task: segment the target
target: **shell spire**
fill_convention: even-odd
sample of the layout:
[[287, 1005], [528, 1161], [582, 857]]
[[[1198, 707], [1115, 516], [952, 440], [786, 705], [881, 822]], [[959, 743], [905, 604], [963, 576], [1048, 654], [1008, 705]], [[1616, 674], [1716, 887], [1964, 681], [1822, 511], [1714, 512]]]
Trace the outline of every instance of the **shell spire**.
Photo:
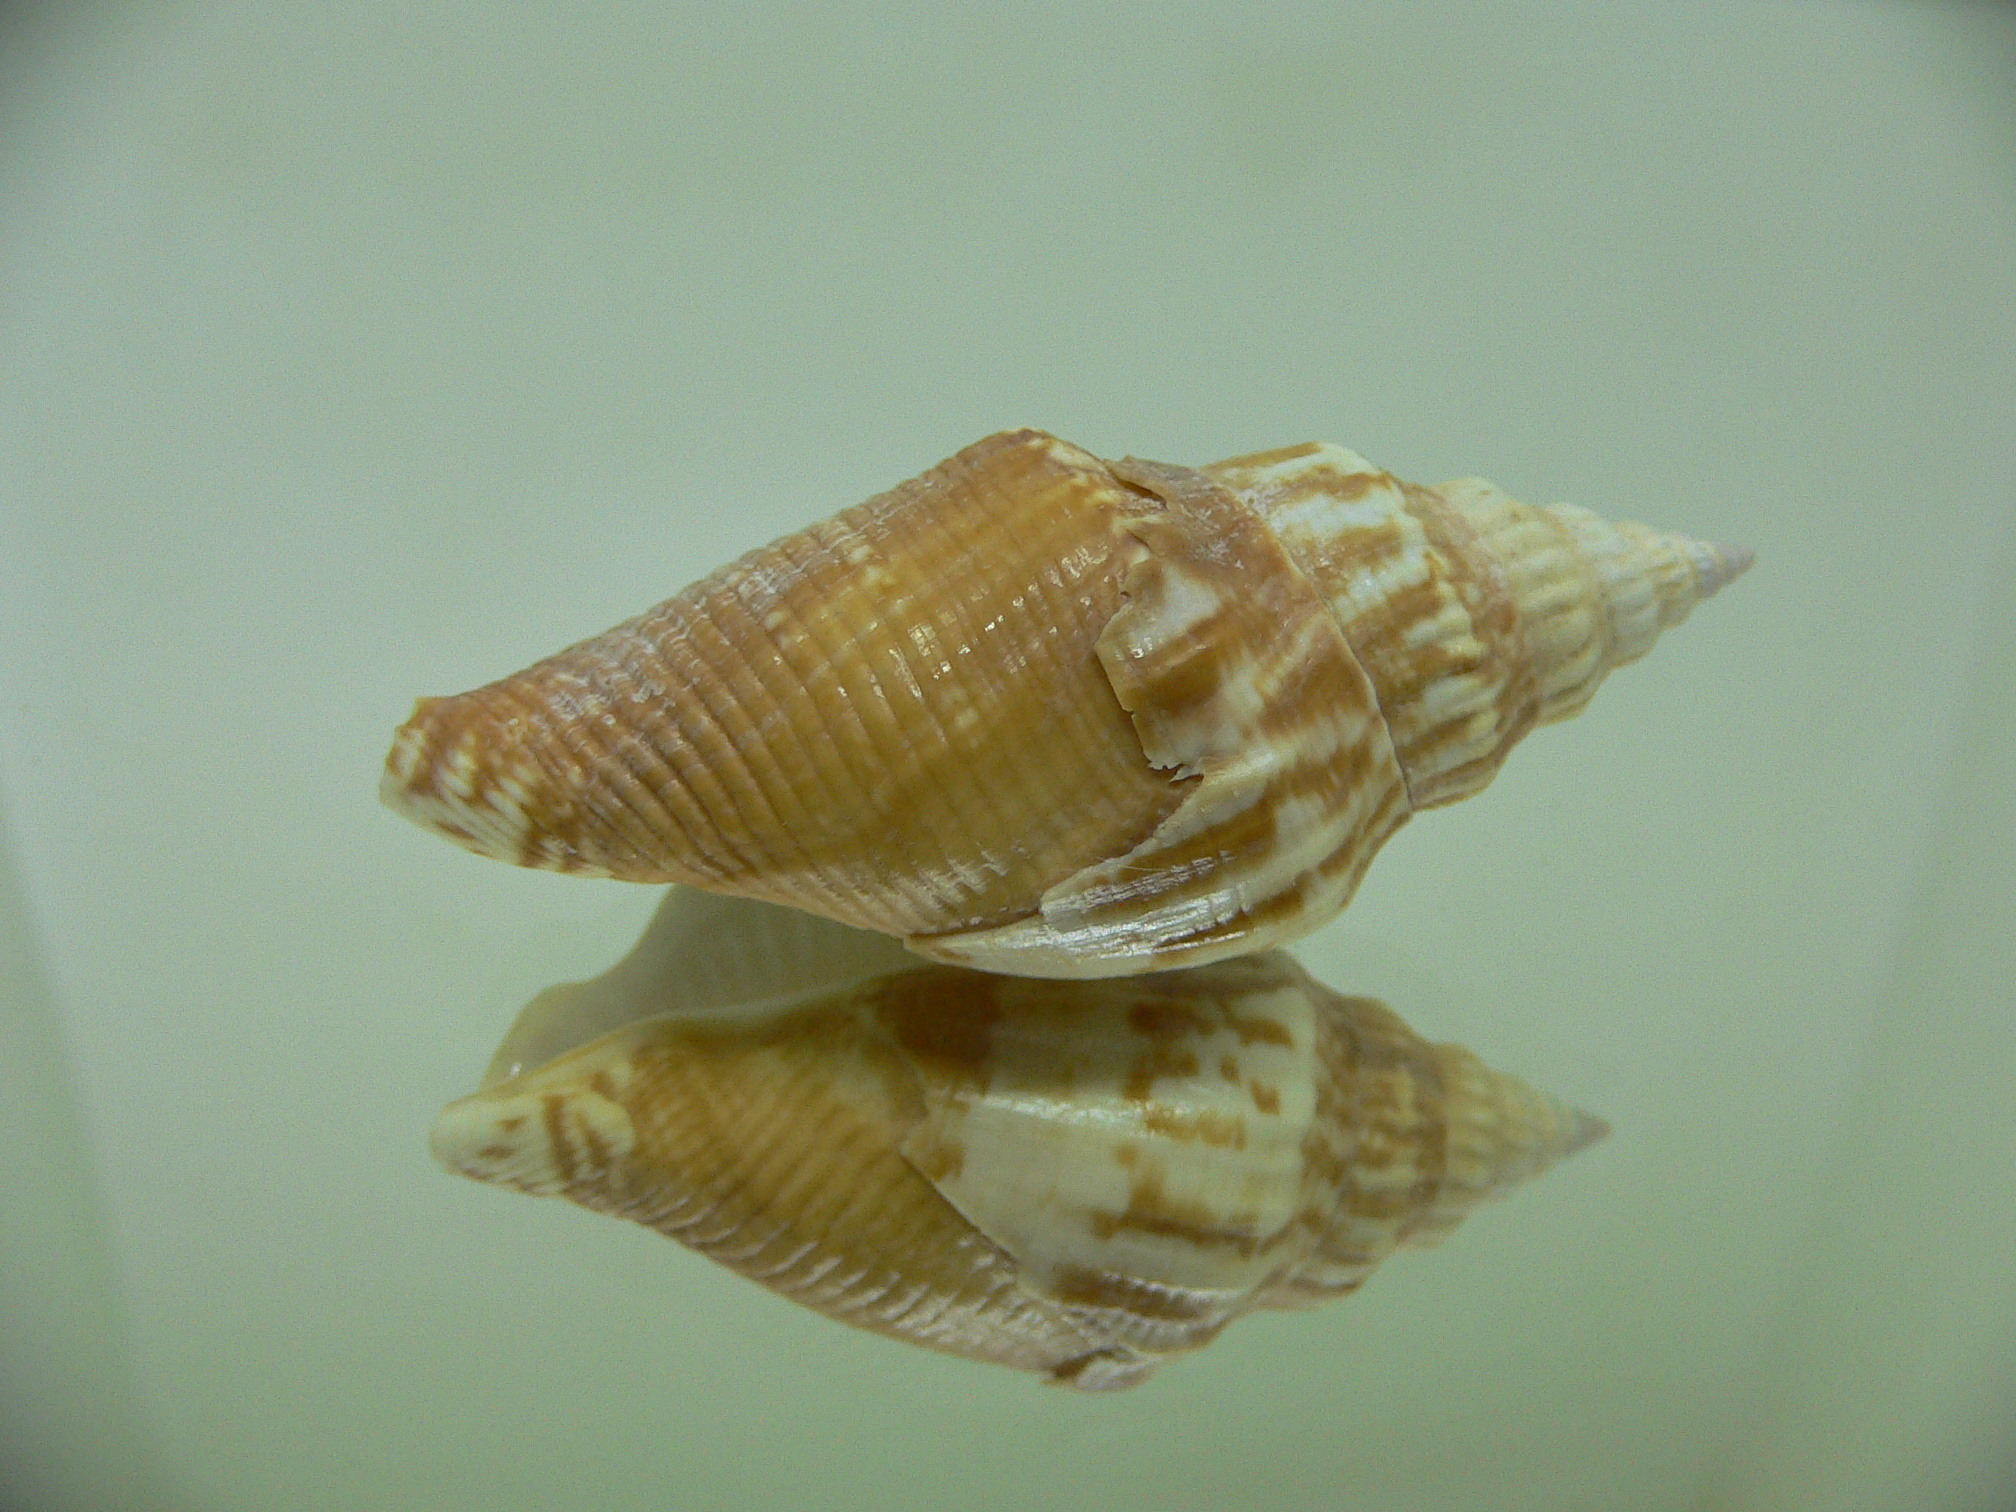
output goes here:
[[1314, 443], [1230, 460], [1203, 469], [1259, 514], [1331, 606], [1375, 687], [1415, 809], [1451, 802], [1480, 790], [1529, 728], [1578, 714], [1610, 670], [1645, 656], [1658, 636], [1750, 566], [1753, 554], [1605, 518], [1575, 505], [1530, 506], [1479, 478], [1456, 479], [1435, 487], [1406, 483], [1338, 445]]
[[[696, 905], [677, 888], [632, 957], [597, 982], [540, 995], [520, 1018], [482, 1090], [443, 1109], [431, 1135], [436, 1157], [471, 1178], [639, 1222], [835, 1319], [898, 1339], [1089, 1389], [1130, 1386], [1254, 1309], [1301, 1306], [1355, 1290], [1395, 1248], [1437, 1243], [1471, 1211], [1601, 1135], [1603, 1125], [1452, 1047], [1427, 1044], [1381, 1004], [1331, 993], [1278, 951], [1183, 971], [1094, 982], [1013, 979], [917, 962], [890, 970], [845, 929], [820, 921], [778, 925], [767, 906], [733, 901]], [[724, 972], [707, 960], [743, 936], [760, 960]], [[532, 1045], [550, 1058], [518, 1064]]]
[[899, 488], [747, 555], [636, 619], [484, 689], [420, 703], [395, 739], [380, 791], [393, 808], [476, 852], [545, 869], [696, 886], [782, 904], [897, 937], [930, 958], [1023, 976], [1104, 977], [1222, 959], [1296, 939], [1344, 908], [1379, 846], [1415, 811], [1477, 792], [1528, 728], [1578, 711], [1600, 681], [1748, 564], [1748, 556], [1559, 505], [1537, 510], [1473, 479], [1430, 488], [1402, 482], [1342, 448], [1316, 443], [1193, 469], [1133, 459], [1110, 463], [1035, 430], [991, 436]]

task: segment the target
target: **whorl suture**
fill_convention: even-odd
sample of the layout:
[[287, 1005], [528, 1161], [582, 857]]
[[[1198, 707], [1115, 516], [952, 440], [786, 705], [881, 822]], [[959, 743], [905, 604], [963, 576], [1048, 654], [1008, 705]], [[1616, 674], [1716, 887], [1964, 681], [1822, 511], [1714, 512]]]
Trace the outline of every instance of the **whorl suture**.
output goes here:
[[1183, 970], [1099, 981], [1022, 980], [876, 954], [895, 947], [806, 914], [676, 889], [631, 957], [600, 980], [545, 992], [521, 1016], [478, 1092], [443, 1109], [431, 1136], [436, 1157], [463, 1175], [639, 1222], [837, 1320], [932, 1349], [1023, 1369], [1081, 1388], [1127, 1387], [1254, 1309], [1303, 1306], [1356, 1290], [1390, 1251], [1439, 1241], [1475, 1207], [1602, 1135], [1603, 1124], [1487, 1067], [1461, 1047], [1426, 1043], [1381, 1004], [1330, 992], [1278, 951]]
[[1298, 938], [1342, 909], [1381, 843], [1415, 811], [1477, 792], [1532, 725], [1576, 713], [1610, 669], [1632, 660], [1748, 564], [1748, 554], [1601, 518], [1574, 506], [1527, 507], [1477, 479], [1427, 487], [1403, 482], [1341, 447], [1314, 443], [1192, 469], [1132, 459], [1109, 463], [1038, 431], [994, 435], [894, 490], [753, 552], [618, 628], [472, 693], [421, 701], [390, 751], [381, 791], [392, 807], [475, 851], [532, 867], [653, 882], [672, 881], [795, 907], [896, 937], [932, 959], [1020, 975], [1102, 977], [1222, 959]]

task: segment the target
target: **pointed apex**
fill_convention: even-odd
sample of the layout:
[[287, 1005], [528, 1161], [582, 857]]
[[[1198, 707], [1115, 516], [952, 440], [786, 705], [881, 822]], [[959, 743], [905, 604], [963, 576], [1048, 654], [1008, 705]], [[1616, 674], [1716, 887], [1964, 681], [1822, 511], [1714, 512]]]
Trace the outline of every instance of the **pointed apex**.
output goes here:
[[1698, 541], [1692, 543], [1697, 578], [1696, 589], [1698, 599], [1705, 600], [1748, 570], [1755, 560], [1755, 553], [1751, 549]]
[[1578, 1109], [1573, 1111], [1573, 1126], [1563, 1143], [1560, 1152], [1560, 1159], [1576, 1153], [1607, 1137], [1612, 1131], [1612, 1127], [1606, 1120]]

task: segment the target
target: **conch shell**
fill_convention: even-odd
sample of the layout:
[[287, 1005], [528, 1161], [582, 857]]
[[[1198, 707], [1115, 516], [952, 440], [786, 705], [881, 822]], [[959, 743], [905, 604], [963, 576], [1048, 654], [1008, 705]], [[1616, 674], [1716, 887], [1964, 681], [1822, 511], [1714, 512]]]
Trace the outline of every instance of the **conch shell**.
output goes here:
[[1015, 979], [919, 962], [890, 941], [786, 909], [674, 890], [632, 955], [603, 978], [542, 993], [520, 1017], [477, 1093], [444, 1108], [431, 1135], [435, 1155], [456, 1172], [643, 1223], [832, 1318], [909, 1342], [1092, 1389], [1130, 1386], [1252, 1309], [1307, 1305], [1354, 1290], [1395, 1246], [1437, 1242], [1475, 1206], [1603, 1134], [1606, 1126], [1486, 1067], [1461, 1047], [1426, 1044], [1380, 1003], [1333, 994], [1278, 951], [1181, 971], [1094, 982]]
[[1600, 681], [1745, 567], [1750, 556], [1562, 506], [1527, 507], [1478, 479], [1418, 487], [1333, 444], [1309, 444], [1192, 469], [1132, 459], [1111, 463], [1027, 429], [990, 437], [889, 493], [751, 553], [627, 624], [471, 694], [421, 701], [390, 752], [382, 792], [391, 806], [473, 850], [533, 867], [699, 887], [788, 905], [890, 935], [938, 961], [1027, 976], [1098, 977], [1208, 962], [1296, 939], [1344, 907], [1376, 849], [1412, 812], [1478, 792], [1529, 727], [1578, 712]]

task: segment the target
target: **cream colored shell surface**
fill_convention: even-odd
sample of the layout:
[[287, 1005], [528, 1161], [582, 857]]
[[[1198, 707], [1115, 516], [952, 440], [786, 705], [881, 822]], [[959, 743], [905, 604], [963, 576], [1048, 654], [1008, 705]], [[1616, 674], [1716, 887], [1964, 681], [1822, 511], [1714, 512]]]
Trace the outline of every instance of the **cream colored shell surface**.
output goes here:
[[1259, 515], [1327, 600], [1374, 684], [1416, 809], [1453, 801], [1481, 789], [1531, 726], [1578, 713], [1610, 670], [1645, 655], [1659, 634], [1749, 566], [1750, 554], [1627, 523], [1615, 525], [1576, 505], [1528, 506], [1481, 479], [1458, 479], [1433, 488], [1404, 482], [1338, 445], [1314, 443], [1216, 463], [1202, 470]]
[[471, 694], [421, 701], [389, 754], [382, 792], [399, 811], [478, 852], [553, 870], [692, 885], [788, 905], [897, 937], [934, 959], [1020, 975], [1093, 978], [1217, 960], [1297, 938], [1343, 908], [1378, 848], [1412, 811], [1477, 791], [1532, 724], [1576, 711], [1611, 667], [1633, 658], [1748, 561], [1745, 556], [1560, 506], [1534, 510], [1475, 480], [1430, 489], [1401, 482], [1339, 447], [1314, 444], [1193, 469], [1131, 459], [1109, 464], [1051, 436], [1027, 430], [990, 437], [897, 489], [746, 556], [629, 623]]
[[[778, 926], [775, 908], [717, 900], [696, 906], [677, 888], [637, 951], [599, 983], [541, 995], [506, 1042], [555, 1052], [443, 1110], [432, 1135], [436, 1156], [467, 1176], [642, 1222], [831, 1317], [918, 1344], [1092, 1388], [1130, 1385], [1254, 1307], [1299, 1305], [1355, 1288], [1395, 1246], [1436, 1241], [1474, 1205], [1596, 1137], [1603, 1127], [1451, 1047], [1427, 1045], [1381, 1005], [1328, 992], [1278, 952], [1177, 972], [1095, 982], [1020, 980], [913, 962], [888, 972], [850, 931], [815, 920]], [[723, 1002], [723, 984], [754, 997]]]

